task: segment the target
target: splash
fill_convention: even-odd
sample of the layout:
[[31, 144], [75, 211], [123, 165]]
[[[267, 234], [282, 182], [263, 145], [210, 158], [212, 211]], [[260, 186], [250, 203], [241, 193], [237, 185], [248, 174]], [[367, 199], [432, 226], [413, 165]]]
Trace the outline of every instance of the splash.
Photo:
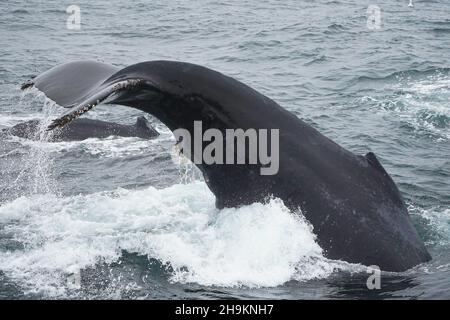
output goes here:
[[[54, 116], [59, 113], [59, 107], [51, 100], [45, 97], [42, 93], [32, 91], [33, 99], [39, 98], [41, 105], [41, 111], [38, 116], [33, 119], [39, 118], [40, 122], [38, 127], [34, 135], [33, 143], [26, 144], [20, 144], [21, 146], [15, 150], [20, 149], [25, 152], [20, 162], [12, 161], [11, 166], [13, 167], [5, 170], [17, 172], [17, 176], [10, 184], [11, 190], [17, 191], [16, 194], [30, 194], [53, 193], [57, 192], [57, 185], [52, 176], [53, 158], [45, 147], [51, 138], [53, 133], [47, 131], [46, 128]], [[19, 106], [25, 108], [28, 106], [25, 99], [30, 93], [23, 93], [19, 101]], [[28, 150], [22, 150], [24, 145]], [[14, 152], [9, 153], [14, 155]]]
[[203, 181], [203, 176], [200, 170], [185, 156], [181, 153], [180, 148], [172, 134], [171, 135], [171, 139], [170, 143], [174, 144], [170, 151], [170, 156], [172, 161], [178, 169], [180, 183], [186, 184], [191, 183], [195, 181]]
[[214, 204], [214, 196], [202, 181], [189, 184], [179, 184], [163, 189], [150, 188], [132, 191], [121, 189], [87, 195], [61, 198], [54, 195], [37, 195], [19, 198], [0, 207], [0, 223], [6, 226], [0, 232], [13, 235], [20, 244], [16, 249], [0, 253], [0, 270], [30, 292], [41, 292], [49, 296], [64, 296], [66, 292], [66, 279], [73, 270], [93, 267], [99, 263], [116, 263], [124, 250], [144, 255], [171, 266], [168, 276], [170, 282], [230, 287], [258, 287], [277, 286], [291, 280], [301, 281], [327, 277], [335, 271], [350, 268], [348, 264], [326, 260], [311, 228], [300, 213], [292, 214], [279, 199], [274, 199], [265, 204], [254, 204], [236, 209], [216, 210]]
[[408, 209], [411, 214], [419, 216], [427, 225], [427, 229], [432, 230], [431, 237], [426, 241], [428, 245], [450, 248], [450, 208], [444, 206], [440, 206], [427, 208], [423, 208], [419, 206], [414, 204], [410, 204]]

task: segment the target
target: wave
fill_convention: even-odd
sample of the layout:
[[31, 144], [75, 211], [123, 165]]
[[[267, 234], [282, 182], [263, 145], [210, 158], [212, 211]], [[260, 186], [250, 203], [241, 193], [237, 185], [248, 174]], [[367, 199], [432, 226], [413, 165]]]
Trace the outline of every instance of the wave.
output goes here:
[[365, 82], [382, 81], [386, 81], [391, 80], [400, 81], [404, 79], [416, 78], [436, 75], [437, 74], [450, 74], [450, 68], [445, 68], [439, 67], [429, 66], [424, 68], [412, 69], [406, 70], [393, 72], [386, 75], [381, 75], [369, 76], [365, 75], [357, 77], [354, 83]]
[[[366, 96], [361, 99], [362, 103], [370, 105], [375, 108], [380, 112], [388, 113], [401, 121], [414, 131], [428, 135], [444, 141], [450, 140], [450, 69], [441, 69], [438, 71], [428, 71], [420, 77], [412, 77], [411, 72], [408, 76], [397, 74], [397, 81], [385, 89], [382, 97], [374, 96]], [[392, 94], [385, 94], [391, 90]], [[418, 75], [415, 71], [413, 74]]]
[[31, 13], [28, 10], [24, 9], [14, 9], [16, 10], [12, 10], [11, 12], [14, 16], [14, 14], [20, 15], [21, 14], [28, 15]]
[[433, 246], [433, 247], [437, 246], [449, 248], [450, 246], [450, 208], [443, 206], [424, 208], [414, 204], [410, 204], [408, 208], [411, 214], [416, 215], [422, 218], [427, 225], [427, 226], [420, 229], [428, 231], [427, 238], [427, 245]]
[[434, 28], [430, 30], [433, 32], [439, 34], [446, 34], [450, 33], [450, 28]]
[[74, 141], [50, 142], [46, 141], [42, 142], [38, 142], [21, 138], [12, 137], [12, 140], [17, 141], [24, 146], [34, 147], [38, 143], [40, 149], [48, 153], [57, 152], [78, 152], [90, 154], [90, 155], [105, 158], [119, 158], [132, 155], [139, 155], [148, 154], [149, 149], [162, 142], [158, 139], [152, 140], [146, 140], [133, 137], [119, 137], [111, 136], [111, 137], [99, 139], [100, 138], [90, 138], [80, 141]]
[[10, 234], [14, 241], [7, 246], [0, 247], [0, 270], [30, 292], [40, 292], [52, 296], [63, 296], [67, 293], [66, 278], [76, 270], [91, 268], [100, 263], [110, 264], [119, 260], [123, 251], [145, 255], [171, 267], [166, 270], [170, 282], [229, 287], [266, 287], [277, 286], [291, 280], [302, 281], [327, 277], [337, 270], [354, 270], [357, 266], [324, 258], [322, 250], [316, 242], [312, 228], [299, 213], [293, 214], [277, 199], [273, 199], [264, 204], [254, 204], [236, 209], [216, 210], [214, 204], [214, 196], [202, 181], [189, 184], [179, 184], [164, 189], [120, 190], [68, 197], [60, 197], [51, 194], [22, 197], [0, 206], [0, 238], [7, 239]]

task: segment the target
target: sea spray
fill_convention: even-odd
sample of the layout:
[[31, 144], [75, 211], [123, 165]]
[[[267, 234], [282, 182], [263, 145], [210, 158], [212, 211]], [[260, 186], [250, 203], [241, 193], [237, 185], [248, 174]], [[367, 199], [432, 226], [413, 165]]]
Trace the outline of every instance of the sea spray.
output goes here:
[[[118, 189], [114, 191], [67, 197], [57, 197], [53, 195], [37, 195], [19, 198], [0, 207], [0, 223], [8, 224], [8, 231], [20, 240], [25, 249], [0, 253], [0, 269], [22, 286], [25, 291], [41, 292], [48, 296], [67, 297], [66, 278], [69, 270], [80, 269], [82, 280], [86, 269], [93, 270], [119, 262], [124, 252], [139, 254], [168, 266], [163, 275], [171, 282], [228, 287], [267, 287], [278, 286], [290, 280], [303, 281], [327, 277], [336, 270], [352, 270], [355, 266], [326, 259], [316, 241], [310, 225], [303, 218], [300, 212], [292, 214], [279, 199], [273, 199], [265, 204], [257, 203], [239, 208], [219, 210], [215, 208], [214, 197], [203, 181], [189, 184], [179, 184], [163, 189], [150, 188], [139, 190]], [[124, 289], [130, 284], [128, 280], [114, 279], [114, 286]]]
[[[13, 162], [12, 165], [15, 166], [14, 171], [19, 172], [11, 184], [10, 189], [19, 193], [10, 196], [50, 193], [57, 193], [57, 184], [52, 175], [52, 171], [54, 158], [49, 154], [50, 152], [46, 146], [54, 133], [46, 130], [46, 128], [53, 118], [61, 112], [60, 108], [51, 100], [35, 90], [31, 93], [35, 96], [37, 95], [42, 104], [42, 108], [39, 119], [39, 125], [34, 135], [33, 142], [22, 144], [26, 146], [26, 154], [22, 156], [23, 161], [17, 162]], [[25, 106], [28, 94], [22, 94], [19, 102], [19, 107]]]

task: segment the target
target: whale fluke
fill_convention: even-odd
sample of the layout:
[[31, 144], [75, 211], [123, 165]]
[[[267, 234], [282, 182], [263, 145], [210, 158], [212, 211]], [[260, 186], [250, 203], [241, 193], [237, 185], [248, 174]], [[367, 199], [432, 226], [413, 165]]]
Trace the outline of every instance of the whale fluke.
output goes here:
[[[194, 121], [202, 121], [202, 130], [217, 129], [223, 135], [227, 129], [279, 130], [279, 171], [273, 175], [260, 175], [263, 163], [243, 164], [196, 163], [197, 167], [202, 171], [208, 186], [215, 195], [217, 208], [233, 207], [264, 201], [271, 196], [280, 198], [294, 213], [300, 209], [305, 217], [312, 225], [319, 244], [327, 257], [367, 265], [376, 265], [387, 271], [402, 271], [431, 259], [410, 218], [406, 206], [396, 185], [374, 154], [356, 155], [340, 146], [264, 95], [237, 80], [210, 69], [189, 63], [169, 61], [151, 61], [135, 64], [122, 69], [95, 62], [78, 62], [62, 65], [43, 73], [33, 80], [33, 84], [58, 104], [71, 108], [67, 113], [53, 122], [49, 129], [65, 126], [100, 103], [125, 105], [144, 111], [158, 118], [171, 130], [184, 129], [194, 137]], [[203, 151], [209, 144], [203, 140], [201, 147]]]
[[44, 93], [47, 97], [63, 107], [72, 107], [77, 104], [82, 102], [86, 98], [92, 96], [100, 84], [106, 79], [118, 71], [119, 69], [110, 65], [102, 63], [89, 61], [78, 61], [57, 66], [43, 74], [36, 77], [22, 84], [21, 88], [26, 89], [34, 86]]

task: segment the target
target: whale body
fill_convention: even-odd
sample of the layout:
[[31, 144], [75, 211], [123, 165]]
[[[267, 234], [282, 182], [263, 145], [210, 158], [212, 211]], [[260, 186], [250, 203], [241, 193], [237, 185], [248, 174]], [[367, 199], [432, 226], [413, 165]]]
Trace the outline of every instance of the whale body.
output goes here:
[[367, 265], [376, 265], [386, 271], [402, 271], [432, 259], [412, 222], [399, 190], [374, 153], [370, 152], [365, 155], [357, 155], [340, 146], [269, 98], [237, 80], [210, 69], [189, 63], [169, 61], [152, 61], [135, 64], [121, 69], [101, 63], [80, 61], [64, 64], [49, 70], [24, 84], [24, 88], [34, 86], [63, 107], [71, 108], [67, 113], [53, 122], [49, 129], [65, 126], [100, 103], [125, 105], [144, 111], [158, 118], [172, 131], [182, 128], [194, 135], [194, 121], [201, 121], [203, 130], [214, 128], [224, 133], [226, 129], [279, 129], [279, 171], [274, 175], [260, 175], [261, 164], [196, 164], [203, 174], [207, 185], [215, 195], [217, 208], [234, 207], [266, 201], [267, 197], [278, 197], [294, 212], [300, 211], [312, 225], [319, 244], [328, 258]]

